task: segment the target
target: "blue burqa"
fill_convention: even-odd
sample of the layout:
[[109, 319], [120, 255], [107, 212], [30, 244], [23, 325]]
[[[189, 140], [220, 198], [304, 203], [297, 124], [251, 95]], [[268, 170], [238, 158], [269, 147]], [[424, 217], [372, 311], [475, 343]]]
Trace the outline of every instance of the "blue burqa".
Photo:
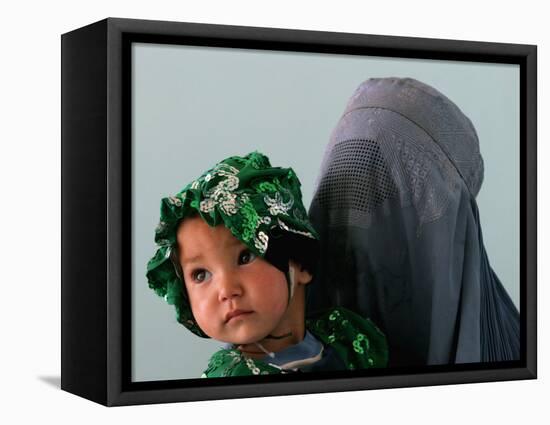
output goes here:
[[413, 79], [382, 78], [366, 80], [354, 93], [334, 131], [325, 152], [309, 215], [321, 238], [321, 260], [314, 282], [308, 286], [307, 308], [310, 313], [334, 306], [344, 306], [372, 319], [388, 337], [390, 366], [400, 366], [487, 362], [519, 359], [519, 313], [489, 263], [483, 242], [476, 199], [483, 179], [483, 164], [476, 132], [471, 122], [452, 101], [433, 88]]

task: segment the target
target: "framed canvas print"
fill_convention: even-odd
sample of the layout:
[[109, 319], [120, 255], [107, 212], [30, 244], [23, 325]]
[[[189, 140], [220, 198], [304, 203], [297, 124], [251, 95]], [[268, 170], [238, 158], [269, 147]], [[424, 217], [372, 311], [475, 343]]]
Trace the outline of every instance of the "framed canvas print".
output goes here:
[[536, 46], [109, 18], [62, 35], [62, 389], [107, 406], [536, 378]]

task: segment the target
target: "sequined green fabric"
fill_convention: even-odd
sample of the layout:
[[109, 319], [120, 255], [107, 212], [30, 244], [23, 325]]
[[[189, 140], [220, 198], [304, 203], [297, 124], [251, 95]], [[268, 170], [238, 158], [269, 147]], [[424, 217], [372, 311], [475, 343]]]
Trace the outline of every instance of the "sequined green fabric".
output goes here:
[[306, 321], [306, 325], [311, 332], [326, 345], [330, 345], [344, 362], [349, 370], [379, 367], [386, 367], [388, 360], [388, 351], [386, 337], [371, 320], [363, 317], [349, 310], [339, 307], [315, 319]]
[[[388, 350], [385, 336], [370, 320], [364, 318], [345, 308], [340, 307], [332, 309], [316, 318], [306, 321], [306, 325], [309, 331], [326, 346], [332, 347], [341, 359], [347, 370], [378, 368], [386, 367], [388, 362]], [[261, 361], [247, 358], [237, 350], [222, 349], [215, 353], [211, 358], [207, 368], [201, 377], [211, 378], [233, 376], [247, 376], [285, 373], [285, 371]]]
[[177, 275], [170, 257], [176, 243], [176, 233], [179, 221], [196, 213], [211, 226], [224, 225], [255, 254], [264, 257], [269, 249], [271, 238], [276, 234], [290, 233], [296, 236], [313, 240], [318, 239], [318, 235], [310, 223], [301, 198], [300, 183], [292, 168], [272, 167], [267, 157], [259, 152], [253, 152], [243, 157], [233, 156], [220, 162], [189, 184], [179, 193], [161, 199], [160, 220], [155, 232], [155, 241], [158, 246], [156, 253], [147, 264], [147, 276], [149, 287], [176, 307], [177, 320], [197, 335], [207, 337], [198, 326], [193, 316], [186, 297], [183, 283]]
[[245, 357], [240, 351], [233, 349], [223, 349], [214, 354], [209, 361], [208, 367], [201, 377], [209, 377], [207, 378], [218, 377], [243, 376], [276, 374], [281, 372], [279, 368], [267, 364], [261, 361]]

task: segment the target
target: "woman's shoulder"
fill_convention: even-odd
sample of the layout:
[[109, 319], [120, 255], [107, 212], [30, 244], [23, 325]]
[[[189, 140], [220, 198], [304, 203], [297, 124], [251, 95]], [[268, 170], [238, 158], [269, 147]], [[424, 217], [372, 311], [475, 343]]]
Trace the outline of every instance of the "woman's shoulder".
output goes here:
[[342, 307], [335, 307], [309, 318], [306, 323], [307, 329], [325, 344], [331, 346], [345, 362], [349, 369], [356, 369], [382, 367], [386, 367], [388, 359], [388, 348], [386, 338], [382, 331], [369, 319], [365, 318], [350, 310]]
[[246, 376], [274, 374], [280, 373], [280, 369], [261, 361], [245, 357], [241, 352], [235, 349], [221, 349], [213, 354], [210, 359], [207, 368], [202, 375], [203, 378], [227, 377]]

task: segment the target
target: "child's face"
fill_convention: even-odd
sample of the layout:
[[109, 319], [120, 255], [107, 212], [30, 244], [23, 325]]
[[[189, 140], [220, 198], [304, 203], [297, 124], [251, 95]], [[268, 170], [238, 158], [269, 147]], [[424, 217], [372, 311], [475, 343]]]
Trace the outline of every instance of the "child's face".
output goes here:
[[235, 344], [248, 344], [261, 340], [272, 332], [281, 321], [287, 308], [288, 292], [286, 277], [282, 272], [260, 257], [257, 257], [224, 226], [211, 227], [199, 217], [184, 219], [178, 230], [177, 238], [184, 279], [193, 314], [200, 328], [210, 337], [218, 340]]

